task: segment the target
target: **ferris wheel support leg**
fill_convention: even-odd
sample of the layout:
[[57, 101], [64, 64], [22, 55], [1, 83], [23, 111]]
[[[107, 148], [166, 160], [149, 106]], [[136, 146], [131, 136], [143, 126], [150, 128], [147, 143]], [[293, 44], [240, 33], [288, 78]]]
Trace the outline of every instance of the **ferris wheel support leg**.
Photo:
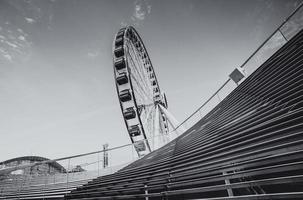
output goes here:
[[160, 104], [159, 103], [159, 107], [161, 111], [165, 114], [169, 123], [176, 132], [177, 135], [181, 134], [185, 132], [185, 128], [181, 125], [177, 130], [176, 127], [180, 124], [172, 114], [164, 107]]
[[[159, 115], [159, 108], [160, 107], [156, 106], [154, 121], [154, 126], [153, 141], [153, 145], [155, 145], [155, 140], [159, 139], [158, 133], [159, 134], [160, 133], [160, 129], [159, 124], [160, 126]], [[157, 136], [158, 138], [156, 138]], [[158, 148], [157, 146], [156, 148]]]

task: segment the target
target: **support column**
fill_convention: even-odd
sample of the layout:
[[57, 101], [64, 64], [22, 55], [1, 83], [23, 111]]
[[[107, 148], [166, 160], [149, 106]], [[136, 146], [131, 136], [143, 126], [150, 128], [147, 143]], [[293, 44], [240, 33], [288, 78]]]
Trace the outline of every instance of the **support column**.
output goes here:
[[[228, 196], [230, 197], [234, 196], [233, 192], [231, 188], [227, 188]], [[230, 181], [227, 177], [225, 180], [225, 185], [230, 185]], [[227, 175], [228, 173], [227, 172], [223, 172], [223, 175]]]
[[108, 166], [108, 150], [107, 152], [108, 148], [109, 145], [107, 143], [103, 145], [103, 168], [107, 168]]
[[[143, 186], [145, 187], [145, 195], [147, 195], [148, 195], [147, 185]], [[149, 197], [147, 196], [145, 198], [145, 200], [149, 200]]]
[[[159, 146], [155, 147], [155, 144], [160, 144], [160, 142], [161, 137], [159, 137], [160, 130], [159, 125], [160, 125], [159, 116], [159, 107], [157, 106], [155, 107], [156, 111], [155, 109], [154, 124], [154, 131], [152, 140], [153, 142], [153, 149], [157, 149], [158, 147]], [[155, 143], [156, 140], [159, 141], [159, 142]]]
[[173, 128], [175, 131], [176, 129], [176, 134], [178, 135], [184, 133], [185, 131], [184, 127], [182, 126], [180, 126], [177, 130], [176, 127], [180, 124], [172, 114], [165, 108], [160, 104], [159, 103], [159, 107], [161, 110], [166, 116], [169, 123]]

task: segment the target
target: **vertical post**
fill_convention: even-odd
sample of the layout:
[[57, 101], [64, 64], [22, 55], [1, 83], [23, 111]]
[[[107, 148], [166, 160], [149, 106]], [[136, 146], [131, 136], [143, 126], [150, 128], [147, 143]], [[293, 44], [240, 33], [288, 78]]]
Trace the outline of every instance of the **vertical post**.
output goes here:
[[100, 151], [97, 155], [98, 159], [97, 163], [98, 161], [98, 178], [100, 174], [99, 175], [100, 167]]
[[[44, 200], [46, 189], [46, 183], [47, 179], [45, 178], [44, 182], [43, 193], [43, 198]], [[46, 178], [46, 175], [45, 176]]]
[[[143, 186], [145, 187], [145, 195], [147, 195], [148, 195], [148, 192], [147, 185]], [[145, 198], [145, 200], [149, 200], [149, 197], [147, 196]]]
[[[230, 197], [234, 196], [233, 192], [231, 188], [227, 188], [228, 196]], [[230, 185], [230, 180], [227, 178], [225, 178], [225, 185]], [[227, 175], [228, 173], [227, 172], [223, 172], [223, 175]]]
[[[217, 94], [217, 96], [220, 104], [221, 101], [221, 99], [218, 92]], [[238, 83], [237, 84], [238, 86]]]
[[69, 187], [69, 177], [70, 163], [70, 159], [68, 159], [68, 163], [67, 176], [67, 190]]
[[287, 42], [288, 42], [287, 38], [285, 36], [280, 29], [280, 27], [278, 30], [282, 36], [285, 40]]
[[[20, 181], [18, 183], [18, 179], [16, 179], [17, 182], [16, 183], [18, 186], [18, 199], [20, 199], [21, 192], [22, 186], [22, 181]], [[21, 184], [19, 183], [21, 182]], [[22, 180], [22, 177], [21, 178]]]
[[108, 166], [108, 150], [107, 152], [108, 148], [108, 145], [109, 147], [108, 143], [107, 143], [103, 145], [103, 168], [107, 168]]
[[199, 112], [200, 119], [202, 119], [202, 115], [201, 110], [200, 108], [198, 112]]

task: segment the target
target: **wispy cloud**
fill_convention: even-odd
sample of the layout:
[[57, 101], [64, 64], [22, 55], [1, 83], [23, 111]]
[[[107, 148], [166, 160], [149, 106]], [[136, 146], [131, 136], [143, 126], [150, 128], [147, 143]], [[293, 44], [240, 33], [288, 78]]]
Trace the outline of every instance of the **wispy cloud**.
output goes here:
[[88, 58], [92, 58], [92, 59], [97, 57], [99, 54], [99, 52], [97, 51], [93, 51], [95, 52], [88, 52], [87, 55]]
[[138, 24], [139, 23], [145, 19], [148, 14], [150, 14], [151, 10], [151, 6], [152, 5], [148, 4], [147, 0], [136, 0], [134, 3], [134, 10], [133, 14], [131, 18], [133, 22]]
[[21, 34], [18, 38], [19, 40], [24, 41], [25, 41], [25, 37], [22, 35]]
[[129, 23], [133, 24], [134, 25], [138, 26], [142, 25], [147, 16], [151, 13], [151, 9], [152, 7], [148, 2], [147, 0], [135, 0], [134, 3], [134, 8], [131, 18], [130, 16], [130, 20], [125, 20], [121, 22], [121, 26], [125, 26]]
[[10, 23], [6, 23], [4, 28], [1, 27], [0, 32], [0, 47], [1, 45], [0, 54], [0, 61], [4, 61], [13, 62], [21, 59], [22, 60], [26, 60], [30, 54], [31, 44], [31, 42], [27, 41], [28, 36], [22, 29], [12, 25]]
[[84, 56], [89, 59], [97, 59], [101, 54], [102, 53], [99, 45], [103, 42], [100, 40], [91, 40], [89, 43], [89, 44], [85, 52]]
[[25, 17], [26, 22], [30, 24], [36, 23], [35, 22], [35, 20], [31, 18]]
[[7, 59], [7, 60], [11, 62], [12, 60], [12, 56], [8, 54], [4, 54], [3, 57]]
[[18, 46], [15, 44], [8, 41], [6, 41], [7, 45], [8, 45], [13, 48], [17, 48]]

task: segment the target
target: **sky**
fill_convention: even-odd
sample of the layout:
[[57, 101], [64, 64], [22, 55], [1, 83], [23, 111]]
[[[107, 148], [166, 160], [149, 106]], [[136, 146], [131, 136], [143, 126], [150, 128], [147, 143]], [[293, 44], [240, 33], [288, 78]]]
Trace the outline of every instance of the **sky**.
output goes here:
[[106, 142], [112, 147], [130, 143], [126, 128], [122, 116], [116, 92], [112, 61], [112, 44], [115, 33], [123, 26], [130, 25], [135, 27], [143, 40], [153, 64], [161, 90], [166, 93], [169, 111], [181, 122], [186, 118], [220, 87], [234, 68], [240, 66], [251, 54], [295, 8], [302, 1], [298, 0], [152, 0], [13, 0], [0, 0], [0, 161], [20, 156], [31, 155], [43, 156], [51, 159], [93, 151], [100, 150]]

